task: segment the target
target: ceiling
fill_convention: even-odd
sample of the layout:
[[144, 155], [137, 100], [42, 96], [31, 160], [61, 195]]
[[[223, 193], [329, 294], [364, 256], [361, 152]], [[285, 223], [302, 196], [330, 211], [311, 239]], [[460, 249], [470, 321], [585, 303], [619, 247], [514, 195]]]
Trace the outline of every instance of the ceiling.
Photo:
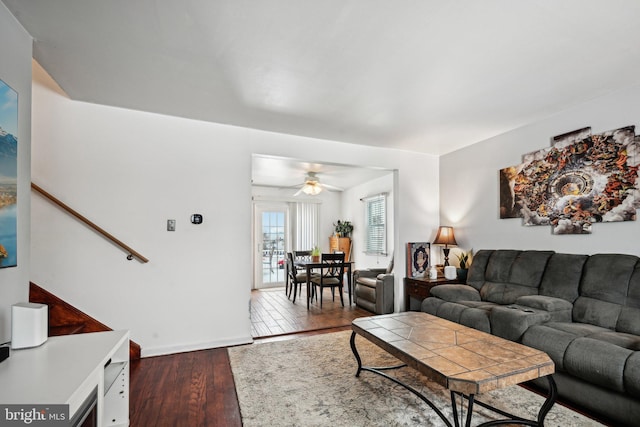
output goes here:
[[500, 0], [263, 0], [1, 0], [34, 38], [34, 57], [72, 99], [108, 105], [284, 133], [368, 145], [443, 154], [543, 118], [596, 97], [640, 84], [640, 24], [640, 3], [636, 0], [548, 0], [526, 1]]
[[343, 189], [347, 189], [392, 173], [391, 170], [339, 164], [315, 163], [274, 156], [252, 155], [252, 184], [261, 186], [281, 188], [292, 187], [292, 196], [303, 185], [307, 172], [315, 172], [321, 184], [326, 184]]

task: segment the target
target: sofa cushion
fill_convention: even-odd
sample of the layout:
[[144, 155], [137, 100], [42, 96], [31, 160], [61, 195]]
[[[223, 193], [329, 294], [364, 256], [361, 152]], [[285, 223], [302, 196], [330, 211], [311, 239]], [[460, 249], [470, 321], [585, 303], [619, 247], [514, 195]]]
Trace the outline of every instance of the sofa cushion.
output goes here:
[[629, 283], [628, 292], [626, 298], [625, 305], [621, 310], [616, 327], [616, 331], [640, 335], [640, 263], [638, 263], [635, 268]]
[[437, 307], [436, 315], [445, 319], [458, 323], [460, 323], [460, 317], [463, 311], [467, 309], [467, 307], [463, 305], [457, 303], [451, 302], [444, 302]]
[[445, 301], [439, 298], [432, 297], [428, 297], [422, 301], [420, 306], [420, 310], [429, 314], [437, 315], [438, 309], [441, 305], [445, 303]]
[[364, 286], [360, 283], [355, 287], [354, 292], [355, 296], [358, 301], [363, 300], [369, 301], [375, 304], [376, 298], [376, 291], [375, 280], [373, 286]]
[[364, 285], [368, 287], [372, 287], [375, 288], [376, 286], [377, 279], [376, 277], [370, 278], [372, 277], [359, 277], [356, 282], [357, 285]]
[[516, 300], [516, 304], [528, 307], [551, 312], [567, 310], [571, 310], [573, 308], [573, 304], [564, 299], [540, 295], [521, 296]]
[[482, 301], [470, 301], [446, 302], [438, 298], [431, 297], [424, 300], [421, 307], [423, 311], [437, 316], [484, 332], [491, 333], [491, 328], [489, 318], [491, 310], [498, 305]]
[[554, 251], [531, 251], [522, 251], [514, 260], [512, 264], [508, 282], [537, 289], [539, 286], [548, 261]]
[[485, 281], [485, 273], [487, 265], [492, 253], [495, 252], [492, 250], [479, 250], [473, 257], [473, 261], [469, 268], [467, 279], [467, 284], [473, 287], [478, 290], [482, 287]]
[[500, 283], [505, 283], [509, 282], [512, 264], [522, 251], [512, 250], [496, 250], [491, 255], [486, 267], [484, 281]]
[[482, 300], [489, 301], [498, 304], [513, 304], [521, 296], [537, 294], [537, 289], [526, 286], [517, 285], [509, 283], [486, 282], [480, 291], [480, 293]]
[[564, 367], [568, 373], [592, 383], [620, 392], [625, 392], [624, 381], [624, 370], [627, 359], [633, 354], [633, 351], [613, 344], [588, 337], [579, 337], [572, 341], [566, 349], [564, 359]]
[[549, 328], [569, 333], [576, 337], [580, 337], [587, 336], [603, 332], [609, 332], [609, 329], [590, 324], [570, 322], [550, 322], [546, 324]]
[[565, 371], [564, 360], [565, 351], [571, 342], [577, 338], [573, 333], [550, 327], [548, 323], [543, 325], [535, 325], [528, 328], [522, 337], [522, 343], [527, 346], [546, 352], [556, 365], [556, 371]]
[[488, 301], [499, 304], [513, 304], [518, 297], [526, 295], [537, 295], [540, 282], [547, 261], [553, 252], [547, 251], [527, 251], [505, 250], [496, 250], [491, 255], [486, 267], [485, 282], [480, 291], [482, 299]]
[[459, 301], [463, 300], [467, 301], [479, 301], [481, 300], [479, 292], [473, 287], [466, 285], [449, 284], [451, 285], [442, 285], [436, 286], [430, 289], [430, 293], [431, 295], [442, 299], [446, 301]]
[[570, 302], [574, 302], [579, 297], [579, 287], [584, 265], [589, 256], [585, 255], [555, 253], [548, 260], [541, 282], [539, 289], [539, 294], [564, 299]]
[[500, 307], [501, 306], [494, 303], [493, 303], [485, 301], [459, 301], [458, 303], [465, 306], [469, 308], [477, 308], [485, 310], [489, 310], [489, 311], [496, 307]]
[[621, 304], [612, 303], [593, 298], [580, 296], [576, 301], [574, 305], [573, 318], [575, 322], [591, 324], [610, 329], [615, 329], [622, 309]]
[[630, 280], [626, 299], [625, 304], [626, 306], [634, 308], [640, 308], [640, 262], [636, 264]]
[[624, 348], [635, 351], [640, 351], [640, 336], [629, 334], [611, 331], [601, 332], [589, 335], [588, 338], [595, 339], [600, 341], [605, 342]]
[[574, 306], [573, 320], [577, 322], [590, 323], [611, 329], [615, 329], [623, 306], [626, 302], [630, 282], [639, 258], [631, 255], [613, 254], [597, 254], [589, 257], [585, 264], [580, 289], [580, 295]]
[[498, 306], [493, 309], [490, 316], [491, 328], [493, 334], [509, 340], [519, 342], [523, 334], [530, 326], [547, 322], [551, 320], [551, 313], [548, 311], [533, 309], [529, 307], [513, 305], [507, 306]]
[[640, 336], [640, 308], [626, 307], [622, 307], [615, 329], [620, 332], [628, 333], [638, 335]]
[[580, 290], [580, 295], [616, 304], [625, 304], [630, 280], [634, 272], [639, 257], [630, 255], [614, 254], [596, 254], [589, 257], [585, 265]]
[[488, 333], [492, 333], [491, 328], [490, 317], [491, 309], [494, 305], [486, 305], [478, 307], [477, 308], [469, 307], [465, 310], [461, 312], [460, 316], [459, 323], [465, 326], [473, 328]]
[[593, 325], [569, 322], [549, 322], [542, 325], [535, 325], [528, 328], [522, 337], [522, 343], [528, 346], [544, 351], [549, 355], [556, 365], [556, 369], [560, 371], [565, 371], [565, 352], [567, 348], [575, 339], [599, 333], [612, 332], [608, 329]]
[[626, 392], [631, 395], [637, 398], [640, 398], [640, 381], [637, 379], [640, 378], [640, 351], [636, 351], [628, 358], [625, 366], [624, 373], [624, 384]]

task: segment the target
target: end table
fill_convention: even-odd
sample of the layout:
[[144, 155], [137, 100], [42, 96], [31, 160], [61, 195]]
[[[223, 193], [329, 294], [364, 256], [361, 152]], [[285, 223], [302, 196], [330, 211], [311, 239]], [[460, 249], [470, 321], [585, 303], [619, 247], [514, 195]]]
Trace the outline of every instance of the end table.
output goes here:
[[457, 284], [462, 283], [457, 279], [447, 279], [443, 277], [440, 277], [436, 279], [422, 278], [414, 278], [404, 277], [405, 295], [405, 311], [411, 311], [410, 301], [411, 303], [411, 297], [418, 300], [421, 304], [424, 299], [430, 296], [430, 290], [435, 286], [446, 284]]

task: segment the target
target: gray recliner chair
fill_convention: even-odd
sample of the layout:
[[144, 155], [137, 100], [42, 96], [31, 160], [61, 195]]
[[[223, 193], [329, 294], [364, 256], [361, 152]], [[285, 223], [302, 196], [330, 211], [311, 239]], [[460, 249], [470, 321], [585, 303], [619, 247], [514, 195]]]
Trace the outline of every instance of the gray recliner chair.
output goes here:
[[353, 275], [354, 291], [354, 302], [358, 306], [376, 314], [388, 314], [394, 312], [394, 277], [392, 273], [394, 262], [393, 256], [390, 263], [387, 268], [359, 270], [354, 271]]

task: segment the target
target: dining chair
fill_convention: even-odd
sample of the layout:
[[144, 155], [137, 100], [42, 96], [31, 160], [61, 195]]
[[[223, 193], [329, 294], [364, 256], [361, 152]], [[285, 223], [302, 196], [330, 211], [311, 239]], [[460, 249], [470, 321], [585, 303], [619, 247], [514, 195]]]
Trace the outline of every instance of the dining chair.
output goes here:
[[[295, 251], [293, 252], [294, 260], [297, 261], [311, 261], [312, 257], [311, 256], [311, 250], [302, 250], [300, 251]], [[306, 269], [302, 267], [298, 267], [298, 270], [302, 271], [306, 271]]]
[[315, 294], [317, 288], [319, 288], [320, 300], [320, 308], [322, 308], [323, 302], [323, 289], [327, 287], [331, 288], [333, 301], [335, 301], [335, 288], [338, 288], [341, 302], [344, 308], [343, 290], [344, 284], [344, 272], [345, 266], [344, 261], [345, 257], [345, 253], [323, 253], [321, 256], [321, 263], [320, 274], [311, 278], [311, 282]]
[[293, 253], [289, 252], [287, 254], [287, 288], [286, 290], [288, 299], [291, 295], [292, 290], [293, 292], [293, 302], [295, 303], [298, 292], [301, 295], [302, 285], [307, 283], [307, 278], [306, 271], [301, 271], [295, 266], [295, 262], [294, 258]]
[[290, 270], [295, 267], [289, 257], [290, 253], [291, 252], [287, 252], [285, 258], [285, 293], [288, 298], [290, 297], [291, 287], [294, 285], [291, 283], [291, 279]]
[[[308, 261], [308, 262], [312, 261], [312, 250], [299, 250], [293, 252], [295, 262], [302, 261]], [[306, 282], [306, 268], [302, 267], [296, 266], [297, 270], [297, 274], [303, 274]], [[311, 273], [311, 277], [319, 275], [312, 271]], [[300, 285], [300, 294], [301, 292], [301, 284]]]

